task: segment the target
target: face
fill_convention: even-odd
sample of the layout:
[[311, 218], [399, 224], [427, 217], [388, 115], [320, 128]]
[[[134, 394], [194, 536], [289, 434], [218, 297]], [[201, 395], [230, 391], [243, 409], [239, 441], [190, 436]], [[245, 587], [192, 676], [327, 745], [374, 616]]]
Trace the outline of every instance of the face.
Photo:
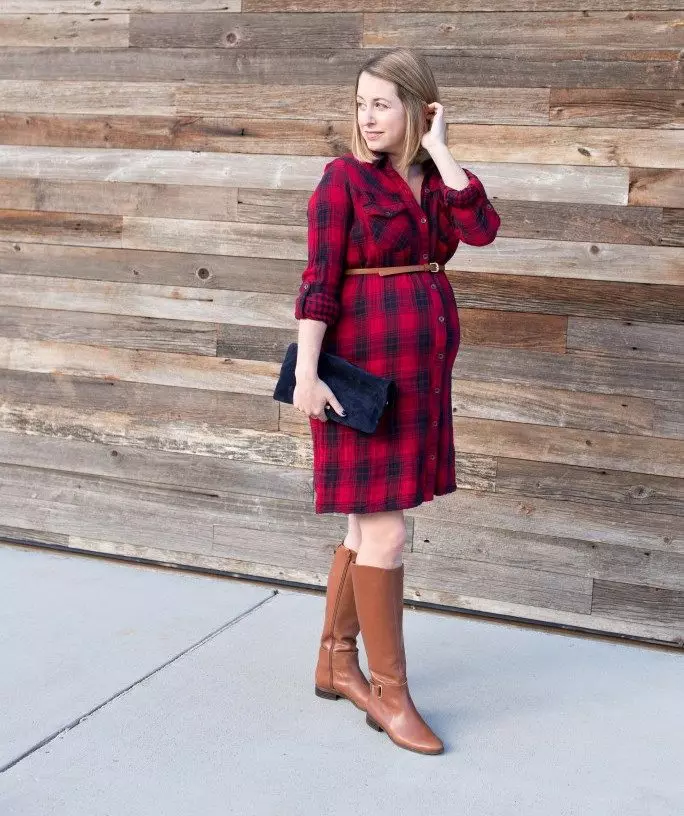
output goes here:
[[404, 138], [406, 123], [405, 108], [396, 93], [395, 86], [393, 82], [362, 72], [359, 78], [356, 101], [357, 118], [362, 137], [371, 150], [398, 154]]

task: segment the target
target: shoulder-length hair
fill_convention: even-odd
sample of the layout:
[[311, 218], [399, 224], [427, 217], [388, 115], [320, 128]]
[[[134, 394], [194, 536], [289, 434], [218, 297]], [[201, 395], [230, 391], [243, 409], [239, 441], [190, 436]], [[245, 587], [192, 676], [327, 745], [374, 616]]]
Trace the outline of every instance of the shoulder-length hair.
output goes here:
[[383, 154], [370, 149], [360, 130], [356, 113], [356, 99], [360, 75], [364, 71], [374, 76], [394, 82], [398, 96], [406, 111], [406, 130], [403, 144], [397, 167], [400, 172], [406, 173], [410, 164], [422, 162], [431, 157], [429, 153], [420, 143], [424, 131], [425, 105], [432, 102], [440, 101], [438, 88], [431, 69], [426, 59], [420, 54], [405, 48], [396, 48], [375, 56], [362, 65], [356, 76], [353, 101], [354, 115], [351, 144], [351, 152], [359, 161], [372, 162]]

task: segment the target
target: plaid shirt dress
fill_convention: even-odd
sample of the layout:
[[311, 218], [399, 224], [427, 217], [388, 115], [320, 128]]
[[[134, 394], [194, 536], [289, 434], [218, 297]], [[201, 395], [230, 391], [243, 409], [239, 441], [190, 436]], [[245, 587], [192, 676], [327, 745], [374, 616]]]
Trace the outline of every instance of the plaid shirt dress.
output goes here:
[[501, 221], [477, 176], [465, 168], [470, 183], [460, 191], [445, 185], [432, 158], [423, 162], [422, 206], [418, 204], [409, 185], [392, 166], [387, 153], [372, 162], [362, 162], [348, 152], [328, 162], [308, 205], [308, 261], [295, 303], [294, 318], [320, 320], [327, 324], [321, 349], [336, 354], [374, 374], [393, 378], [397, 384], [396, 401], [385, 410], [374, 434], [365, 434], [331, 420], [309, 418], [313, 447], [314, 508], [316, 513], [366, 513], [410, 508], [457, 489], [450, 380], [461, 338], [455, 294], [445, 272], [343, 275], [345, 268], [405, 265], [435, 261], [446, 264], [461, 242], [480, 247], [494, 241]]

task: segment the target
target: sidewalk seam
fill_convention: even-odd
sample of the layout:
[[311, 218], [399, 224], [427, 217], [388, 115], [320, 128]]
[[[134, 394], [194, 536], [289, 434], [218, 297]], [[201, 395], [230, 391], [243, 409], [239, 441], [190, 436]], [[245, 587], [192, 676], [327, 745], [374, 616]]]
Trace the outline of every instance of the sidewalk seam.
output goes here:
[[51, 742], [59, 736], [71, 730], [102, 708], [182, 657], [188, 654], [214, 638], [227, 629], [235, 625], [280, 594], [276, 589], [272, 594], [240, 613], [235, 617], [221, 625], [200, 639], [156, 667], [124, 688], [118, 691], [85, 713], [79, 716], [66, 725], [61, 727], [0, 768], [0, 775], [8, 770], [33, 753]]

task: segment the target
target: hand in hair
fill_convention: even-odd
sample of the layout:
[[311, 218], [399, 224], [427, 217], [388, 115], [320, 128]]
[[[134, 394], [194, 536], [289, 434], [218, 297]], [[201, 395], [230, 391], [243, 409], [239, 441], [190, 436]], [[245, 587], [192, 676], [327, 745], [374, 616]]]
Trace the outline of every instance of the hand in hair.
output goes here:
[[437, 145], [446, 145], [446, 125], [444, 119], [444, 108], [442, 104], [438, 102], [433, 102], [426, 105], [426, 131], [421, 138], [421, 145], [428, 150]]

